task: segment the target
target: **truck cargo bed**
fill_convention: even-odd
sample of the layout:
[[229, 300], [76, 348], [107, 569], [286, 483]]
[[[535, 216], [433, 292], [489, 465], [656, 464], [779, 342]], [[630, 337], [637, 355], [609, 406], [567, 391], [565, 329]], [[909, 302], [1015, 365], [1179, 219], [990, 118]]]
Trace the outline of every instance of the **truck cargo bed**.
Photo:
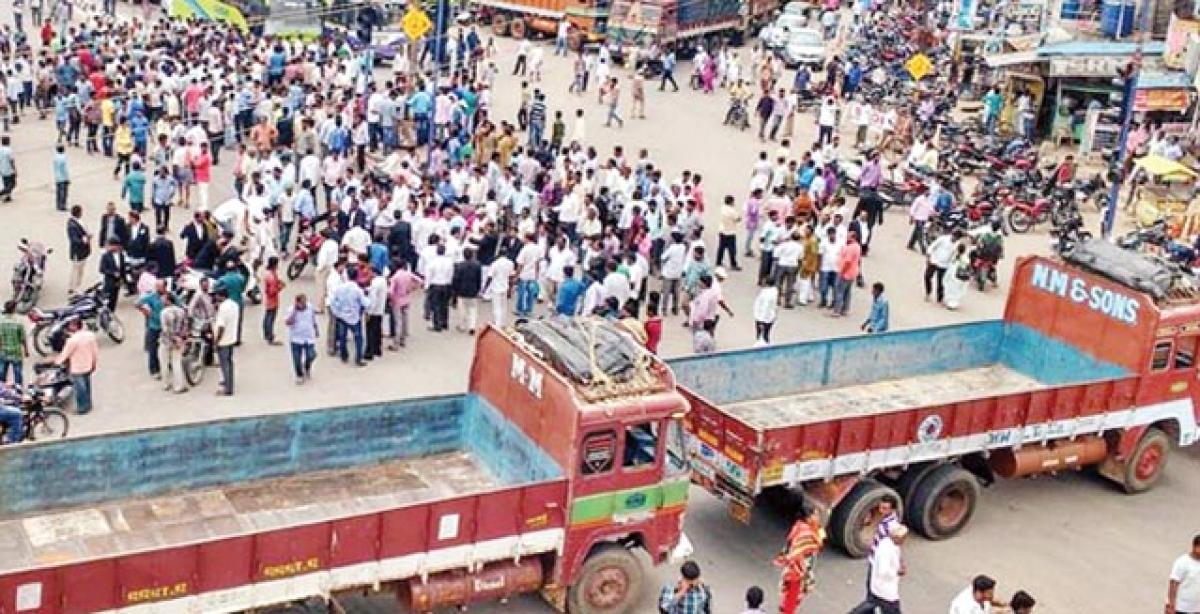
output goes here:
[[979, 397], [1028, 391], [1045, 387], [1041, 383], [1002, 364], [887, 380], [856, 385], [822, 389], [810, 392], [735, 403], [723, 406], [726, 412], [755, 428], [768, 429], [814, 423], [834, 419], [887, 413], [914, 407], [932, 406]]
[[32, 568], [48, 560], [60, 564], [203, 542], [414, 505], [499, 487], [501, 483], [470, 452], [456, 452], [374, 465], [280, 477], [181, 493], [166, 497], [120, 501], [74, 510], [33, 516], [0, 522], [0, 573]]

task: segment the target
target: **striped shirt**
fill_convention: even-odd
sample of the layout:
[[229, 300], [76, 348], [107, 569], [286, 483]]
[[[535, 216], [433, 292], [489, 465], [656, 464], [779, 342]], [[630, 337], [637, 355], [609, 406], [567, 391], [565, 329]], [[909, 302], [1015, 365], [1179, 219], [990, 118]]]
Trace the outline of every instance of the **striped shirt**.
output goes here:
[[893, 526], [899, 523], [899, 519], [896, 513], [892, 511], [882, 519], [876, 526], [868, 556], [868, 563], [873, 565], [875, 552], [880, 542], [886, 537]]

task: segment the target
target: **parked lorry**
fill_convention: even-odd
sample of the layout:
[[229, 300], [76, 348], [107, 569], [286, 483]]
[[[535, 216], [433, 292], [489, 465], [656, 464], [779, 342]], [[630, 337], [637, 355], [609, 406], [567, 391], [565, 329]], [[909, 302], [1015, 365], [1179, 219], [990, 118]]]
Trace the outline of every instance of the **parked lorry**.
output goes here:
[[686, 0], [614, 0], [609, 21], [609, 43], [656, 44], [661, 47], [669, 46], [686, 51], [708, 38], [722, 38], [738, 44], [747, 39], [773, 16], [779, 6], [779, 0], [718, 0], [708, 1]]
[[566, 19], [571, 25], [567, 41], [572, 50], [579, 51], [586, 43], [604, 40], [609, 13], [609, 0], [470, 0], [472, 8], [482, 21], [490, 24], [494, 33], [499, 36], [509, 35], [519, 39], [535, 34], [556, 37], [560, 21]]
[[755, 501], [790, 501], [798, 494], [827, 512], [829, 538], [852, 556], [863, 556], [870, 546], [871, 517], [883, 496], [900, 501], [905, 521], [928, 539], [946, 539], [964, 528], [976, 508], [980, 487], [996, 480], [1090, 467], [1131, 493], [1145, 491], [1160, 478], [1171, 444], [1189, 445], [1197, 442], [1200, 394], [1196, 355], [1200, 339], [1200, 301], [1193, 280], [1179, 279], [1156, 299], [1139, 287], [1057, 260], [1032, 257], [1018, 261], [1003, 319], [689, 357], [670, 361], [681, 389], [692, 405], [687, 419], [694, 478], [708, 490], [729, 501], [733, 515], [748, 522]]
[[556, 608], [589, 614], [631, 611], [642, 585], [642, 567], [632, 551], [642, 549], [655, 564], [687, 549], [682, 527], [689, 481], [681, 420], [686, 405], [665, 365], [632, 343], [618, 374], [589, 370], [585, 381], [559, 353], [587, 356], [544, 330], [530, 335], [488, 328], [479, 337], [467, 394], [236, 419], [0, 449], [0, 613], [167, 612], [231, 612], [390, 586], [417, 613], [538, 590]]

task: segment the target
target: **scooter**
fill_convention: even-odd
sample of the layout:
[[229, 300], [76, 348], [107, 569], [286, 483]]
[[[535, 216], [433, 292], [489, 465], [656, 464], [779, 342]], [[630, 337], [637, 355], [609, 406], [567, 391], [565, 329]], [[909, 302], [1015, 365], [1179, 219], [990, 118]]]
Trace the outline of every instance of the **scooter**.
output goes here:
[[17, 313], [26, 313], [36, 305], [43, 287], [45, 267], [47, 255], [53, 251], [40, 242], [31, 242], [23, 238], [18, 245], [18, 249], [21, 253], [21, 257], [14, 266], [12, 283], [14, 299]]

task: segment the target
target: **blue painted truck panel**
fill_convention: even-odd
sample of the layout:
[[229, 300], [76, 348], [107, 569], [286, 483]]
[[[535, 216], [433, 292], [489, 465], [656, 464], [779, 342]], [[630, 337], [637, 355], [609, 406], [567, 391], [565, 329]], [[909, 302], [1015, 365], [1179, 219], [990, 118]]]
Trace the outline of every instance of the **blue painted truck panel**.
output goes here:
[[716, 404], [722, 404], [799, 394], [816, 390], [976, 368], [1000, 363], [1047, 386], [1119, 378], [1128, 374], [1123, 368], [1091, 357], [1076, 348], [1020, 324], [995, 320], [880, 334], [794, 343], [680, 358], [668, 361], [680, 385]]
[[6, 448], [0, 450], [0, 517], [128, 498], [148, 497], [239, 482], [351, 467], [466, 450], [504, 486], [558, 479], [563, 473], [547, 455], [483, 399], [473, 395], [455, 395], [244, 418]]

